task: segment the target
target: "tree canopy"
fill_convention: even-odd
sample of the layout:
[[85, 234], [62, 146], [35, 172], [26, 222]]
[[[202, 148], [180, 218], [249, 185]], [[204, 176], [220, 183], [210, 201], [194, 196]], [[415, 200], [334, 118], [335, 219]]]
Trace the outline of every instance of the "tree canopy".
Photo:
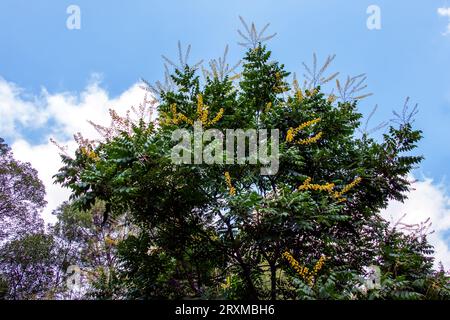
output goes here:
[[[300, 86], [296, 80], [290, 85], [284, 65], [271, 59], [271, 52], [260, 42], [246, 50], [241, 72], [235, 77], [217, 72], [206, 72], [202, 81], [195, 65], [178, 65], [170, 76], [171, 88], [159, 90], [156, 121], [133, 121], [113, 113], [117, 131], [103, 135], [105, 140], [94, 142], [79, 138], [80, 146], [74, 158], [63, 156], [64, 165], [55, 177], [57, 182], [71, 189], [73, 202], [81, 210], [89, 210], [98, 200], [105, 201], [105, 223], [110, 219], [124, 219], [134, 226], [134, 231], [117, 244], [117, 253], [121, 263], [116, 271], [124, 297], [145, 299], [194, 297], [205, 298], [288, 299], [323, 298], [327, 299], [380, 298], [448, 298], [448, 285], [444, 274], [432, 269], [432, 251], [423, 234], [404, 234], [399, 232], [378, 214], [392, 198], [403, 202], [411, 184], [407, 176], [423, 157], [412, 154], [422, 133], [412, 127], [412, 117], [405, 117], [390, 125], [380, 142], [364, 133], [358, 137], [362, 116], [356, 107], [362, 97], [347, 99], [348, 95], [337, 80], [340, 97], [322, 92], [321, 84], [335, 77]], [[171, 157], [176, 142], [173, 138], [174, 131], [181, 129], [194, 133], [195, 123], [222, 131], [229, 129], [279, 129], [279, 169], [274, 175], [261, 175], [264, 162], [237, 164], [226, 161], [228, 154], [220, 147], [218, 157], [224, 160], [218, 163], [174, 164]], [[362, 289], [370, 265], [378, 266], [381, 273], [379, 285], [367, 291]], [[203, 149], [207, 146], [221, 141], [203, 141]], [[192, 150], [184, 150], [192, 158]]]

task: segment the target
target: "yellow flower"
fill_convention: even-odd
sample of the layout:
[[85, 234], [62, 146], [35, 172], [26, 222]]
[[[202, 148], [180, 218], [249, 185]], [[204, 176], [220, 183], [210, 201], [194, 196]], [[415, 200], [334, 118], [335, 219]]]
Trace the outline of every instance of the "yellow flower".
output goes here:
[[291, 128], [287, 131], [286, 140], [288, 142], [292, 142], [294, 138], [294, 130], [295, 129]]
[[319, 117], [303, 123], [297, 128], [298, 131], [315, 124], [319, 122], [320, 120], [321, 122], [321, 118]]
[[296, 92], [296, 98], [301, 102], [303, 99], [303, 94], [301, 89], [298, 89]]
[[324, 132], [320, 132], [318, 133], [312, 137], [311, 137], [297, 141], [296, 143], [303, 145], [308, 145], [316, 142], [322, 137], [323, 133]]
[[191, 125], [195, 124], [194, 123], [193, 120], [192, 120], [188, 118], [183, 114], [179, 113], [178, 115], [178, 119], [179, 119]]
[[178, 115], [176, 105], [174, 102], [173, 105], [172, 103], [170, 107], [172, 114], [173, 118], [171, 119], [171, 123], [176, 124], [178, 124], [181, 119], [179, 117], [179, 113]]
[[310, 275], [306, 278], [306, 282], [311, 286], [313, 286], [314, 282], [314, 277], [311, 275]]
[[285, 251], [282, 255], [288, 262], [291, 266], [297, 273], [309, 286], [313, 286], [314, 284], [314, 280], [317, 273], [323, 266], [325, 259], [323, 255], [316, 264], [313, 270], [313, 271], [310, 272], [308, 267], [302, 266], [299, 263], [289, 252]]
[[174, 104], [171, 104], [170, 108], [173, 115], [175, 116], [177, 113], [176, 103], [172, 103]]
[[[198, 94], [197, 99], [197, 118], [205, 127], [216, 123], [223, 117], [224, 109], [220, 108], [219, 112], [216, 115], [211, 121], [208, 121], [209, 113], [208, 106], [204, 105], [203, 98], [202, 94]], [[171, 104], [171, 112], [173, 115], [172, 119], [168, 119], [165, 113], [162, 114], [166, 116], [165, 124], [177, 124], [181, 121], [186, 123], [190, 125], [194, 125], [195, 120], [189, 118], [185, 115], [181, 113], [177, 112], [176, 104]]]
[[342, 196], [348, 192], [361, 182], [363, 178], [357, 177], [352, 182], [345, 186], [343, 188], [341, 191], [333, 191], [335, 187], [335, 183], [328, 183], [320, 185], [321, 184], [311, 184], [311, 179], [309, 176], [298, 188], [299, 191], [311, 190], [316, 191], [325, 191], [330, 194], [333, 198], [337, 199], [338, 204], [339, 203], [347, 200]]
[[100, 159], [98, 155], [95, 152], [89, 144], [87, 147], [81, 147], [80, 149], [81, 153], [87, 157], [88, 158], [95, 161], [99, 161]]
[[222, 109], [221, 107], [218, 113], [209, 123], [210, 125], [214, 125], [216, 123], [222, 118], [224, 111], [223, 107]]
[[203, 109], [203, 96], [200, 94], [198, 94], [197, 99], [197, 114], [200, 119], [202, 117]]
[[228, 171], [224, 173], [226, 183], [229, 189], [229, 194], [232, 196], [234, 196], [236, 192], [236, 190], [232, 184], [230, 175]]
[[331, 104], [335, 101], [337, 97], [333, 94], [330, 94], [328, 97], [327, 102]]
[[314, 95], [318, 92], [318, 90], [314, 88], [315, 89], [309, 90], [305, 90], [305, 92], [306, 96], [310, 97]]
[[311, 179], [309, 176], [299, 188], [298, 186], [298, 190], [301, 191], [307, 190], [322, 191], [332, 192], [333, 188], [335, 187], [334, 183], [327, 183], [322, 185], [316, 184], [311, 184]]
[[326, 259], [325, 256], [321, 256], [320, 258], [315, 265], [313, 270], [313, 274], [316, 275], [322, 268]]
[[294, 128], [291, 127], [288, 131], [287, 133], [286, 140], [288, 142], [292, 142], [295, 136], [300, 131], [321, 121], [321, 118], [319, 117], [305, 122], [299, 125], [298, 127]]
[[163, 119], [162, 124], [165, 125], [177, 124], [181, 121], [183, 121], [183, 116], [182, 114], [177, 112], [177, 110], [176, 103], [172, 103], [170, 106], [170, 109], [171, 117], [165, 112], [161, 112], [161, 115]]
[[338, 203], [345, 201], [347, 200], [343, 197], [344, 194], [348, 192], [352, 189], [362, 181], [362, 178], [360, 177], [356, 177], [352, 182], [345, 186], [343, 188], [340, 192], [334, 192], [333, 197], [337, 199]]
[[198, 120], [200, 120], [203, 125], [206, 125], [208, 120], [208, 111], [207, 106], [204, 105], [203, 100], [203, 96], [200, 94], [198, 94], [197, 99], [197, 112]]
[[239, 73], [237, 74], [236, 74], [230, 77], [229, 80], [232, 81], [237, 79], [241, 77], [241, 74]]
[[299, 90], [299, 84], [297, 79], [295, 77], [292, 83], [293, 88], [296, 92], [297, 91]]
[[113, 246], [117, 245], [117, 240], [115, 240], [111, 238], [108, 236], [106, 236], [105, 239], [105, 244], [109, 246]]
[[355, 178], [350, 184], [349, 184], [345, 186], [341, 192], [343, 194], [344, 194], [351, 190], [352, 189], [362, 181], [362, 178], [360, 177]]
[[221, 284], [222, 289], [226, 289], [230, 287], [231, 287], [231, 276], [227, 276], [226, 281], [226, 282]]
[[307, 268], [303, 268], [298, 262], [290, 253], [286, 251], [282, 255], [296, 271], [301, 277], [303, 277], [305, 272], [305, 269]]
[[200, 120], [202, 123], [203, 124], [207, 124], [208, 120], [208, 113], [209, 113], [207, 108], [204, 109], [206, 110], [204, 110], [200, 119]]
[[88, 153], [88, 157], [93, 160], [95, 161], [99, 161], [100, 159], [98, 155], [93, 151], [91, 151]]

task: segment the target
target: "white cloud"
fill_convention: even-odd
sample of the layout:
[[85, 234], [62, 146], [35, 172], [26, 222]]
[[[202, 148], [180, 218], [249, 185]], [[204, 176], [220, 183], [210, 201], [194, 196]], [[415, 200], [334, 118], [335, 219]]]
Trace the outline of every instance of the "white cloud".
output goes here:
[[440, 16], [444, 16], [444, 17], [446, 16], [450, 18], [450, 7], [447, 8], [443, 7], [442, 8], [438, 8], [438, 10], [437, 11]]
[[[450, 7], [440, 7], [442, 8], [438, 8], [437, 11], [438, 15], [443, 16], [441, 17], [446, 17], [450, 19]], [[443, 34], [443, 35], [447, 35], [450, 34], [450, 20], [449, 23], [447, 25], [447, 29]]]
[[38, 111], [39, 100], [41, 100], [41, 97], [26, 97], [23, 90], [13, 83], [5, 81], [1, 76], [0, 78], [0, 134], [7, 136], [16, 137], [20, 134], [16, 127], [20, 126], [31, 128], [40, 126], [46, 121], [47, 115], [43, 112]]
[[[55, 138], [60, 144], [69, 146], [69, 152], [74, 151], [76, 147], [72, 137], [74, 133], [81, 132], [86, 137], [93, 139], [98, 137], [97, 133], [86, 120], [105, 125], [109, 125], [110, 119], [108, 111], [110, 107], [119, 111], [128, 109], [132, 106], [136, 106], [143, 101], [145, 93], [137, 83], [117, 97], [111, 98], [106, 90], [100, 87], [98, 76], [94, 78], [80, 94], [76, 94], [68, 92], [50, 93], [44, 88], [39, 95], [25, 95], [24, 91], [15, 84], [7, 81], [0, 77], [0, 136], [10, 138], [11, 146], [16, 158], [22, 161], [30, 162], [38, 172], [40, 178], [43, 182], [47, 191], [46, 199], [48, 204], [43, 212], [43, 216], [47, 222], [52, 222], [55, 218], [50, 214], [59, 204], [68, 199], [69, 191], [53, 183], [53, 176], [62, 165], [58, 153], [58, 148], [48, 141], [50, 137]], [[42, 144], [32, 145], [21, 133], [20, 126], [43, 130], [46, 138]]]
[[46, 92], [43, 93], [46, 101], [46, 109], [57, 125], [54, 129], [55, 133], [70, 136], [77, 132], [82, 132], [84, 136], [90, 137], [94, 137], [98, 134], [86, 120], [90, 120], [96, 123], [109, 124], [110, 118], [109, 119], [108, 109], [113, 108], [117, 110], [126, 110], [132, 106], [135, 106], [142, 102], [145, 92], [140, 88], [138, 83], [135, 84], [115, 99], [111, 99], [106, 91], [100, 87], [98, 81], [94, 81], [78, 96], [68, 93], [64, 93], [50, 94]]
[[429, 237], [429, 241], [435, 248], [435, 266], [441, 261], [444, 265], [447, 271], [450, 269], [450, 249], [448, 239], [445, 239], [445, 232], [450, 230], [450, 198], [447, 193], [443, 184], [434, 184], [432, 179], [426, 178], [422, 181], [418, 181], [413, 184], [413, 188], [410, 192], [407, 200], [403, 203], [396, 201], [391, 201], [387, 209], [382, 212], [382, 216], [389, 221], [396, 222], [406, 213], [406, 217], [401, 221], [411, 224], [423, 222], [428, 218], [430, 218], [432, 225], [430, 229], [435, 231]]

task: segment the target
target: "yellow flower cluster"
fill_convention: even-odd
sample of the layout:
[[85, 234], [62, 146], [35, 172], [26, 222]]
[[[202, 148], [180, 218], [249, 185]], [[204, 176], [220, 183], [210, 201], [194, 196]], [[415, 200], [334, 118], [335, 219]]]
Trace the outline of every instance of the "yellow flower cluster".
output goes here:
[[302, 191], [306, 190], [321, 191], [325, 191], [331, 193], [335, 185], [333, 184], [335, 183], [327, 183], [322, 185], [316, 184], [311, 184], [311, 179], [309, 176], [299, 188], [298, 186], [298, 190]]
[[363, 178], [359, 177], [355, 178], [350, 184], [344, 186], [341, 191], [333, 191], [335, 187], [335, 183], [327, 183], [322, 185], [318, 184], [311, 184], [311, 178], [307, 176], [307, 178], [302, 185], [298, 187], [299, 191], [311, 190], [316, 191], [325, 191], [329, 193], [333, 198], [337, 199], [338, 202], [342, 202], [346, 200], [343, 196], [361, 182]]
[[361, 177], [357, 177], [357, 178], [353, 180], [350, 184], [346, 185], [341, 192], [342, 194], [346, 193], [356, 186], [357, 185], [362, 181], [362, 179]]
[[300, 102], [304, 99], [305, 95], [307, 97], [311, 97], [318, 93], [320, 91], [316, 88], [312, 89], [305, 89], [303, 94], [303, 92], [302, 89], [300, 87], [297, 79], [294, 79], [292, 83], [293, 90], [298, 101]]
[[303, 123], [298, 126], [299, 127], [294, 128], [290, 127], [288, 131], [286, 137], [286, 141], [288, 142], [292, 142], [294, 138], [298, 133], [300, 131], [321, 121], [321, 118], [316, 118], [309, 121]]
[[231, 287], [231, 276], [227, 276], [226, 278], [226, 282], [225, 283], [221, 283], [222, 290], [223, 289], [227, 289]]
[[309, 271], [308, 267], [302, 266], [300, 264], [289, 252], [285, 251], [282, 256], [288, 261], [291, 266], [297, 273], [301, 278], [311, 286], [314, 284], [314, 280], [317, 274], [322, 268], [326, 259], [325, 256], [321, 256], [321, 257], [317, 262], [314, 267], [312, 271]]
[[217, 114], [212, 120], [208, 122], [208, 125], [213, 125], [219, 121], [223, 116], [224, 112], [224, 109], [222, 108], [220, 108], [219, 112]]
[[105, 239], [105, 244], [109, 246], [116, 246], [118, 242], [118, 241], [113, 239], [108, 236], [106, 236]]
[[301, 102], [303, 99], [303, 94], [301, 89], [297, 89], [299, 90], [296, 90], [296, 98]]
[[279, 81], [283, 78], [281, 78], [281, 73], [280, 72], [276, 72], [275, 75], [276, 80]]
[[292, 128], [290, 128], [287, 132], [286, 138], [286, 142], [292, 142], [294, 138], [294, 136]]
[[81, 153], [88, 157], [90, 159], [96, 161], [100, 160], [99, 156], [90, 148], [86, 147], [81, 147], [80, 149]]
[[233, 81], [240, 78], [240, 77], [243, 75], [239, 73], [237, 74], [236, 74], [230, 77], [229, 80], [232, 81]]
[[235, 188], [232, 184], [230, 175], [228, 171], [224, 173], [226, 183], [229, 189], [229, 194], [232, 196], [234, 196], [236, 192], [236, 190]]
[[305, 93], [307, 97], [310, 97], [315, 95], [318, 91], [317, 89], [314, 89], [310, 90], [305, 90]]
[[284, 252], [282, 256], [286, 259], [294, 270], [303, 278], [308, 275], [309, 270], [307, 267], [301, 266], [299, 262], [288, 252]]
[[315, 265], [313, 269], [313, 272], [314, 276], [317, 275], [317, 274], [322, 268], [324, 264], [326, 259], [325, 256], [321, 256], [320, 258]]
[[345, 199], [343, 196], [344, 194], [348, 192], [352, 189], [362, 181], [362, 179], [361, 177], [357, 177], [349, 184], [345, 186], [344, 187], [340, 192], [334, 192], [333, 195], [334, 198], [338, 199], [338, 202], [342, 202], [346, 200]]
[[338, 98], [333, 94], [330, 94], [327, 99], [327, 102], [331, 104], [332, 103]]
[[208, 109], [204, 105], [203, 100], [203, 96], [200, 94], [198, 94], [197, 99], [197, 112], [198, 120], [199, 118], [202, 122], [206, 121], [208, 114]]
[[324, 132], [320, 132], [315, 135], [311, 137], [304, 139], [302, 139], [296, 142], [297, 143], [302, 145], [306, 145], [311, 144], [316, 142], [322, 137], [323, 133]]
[[292, 82], [293, 89], [295, 93], [295, 95], [298, 101], [301, 102], [303, 99], [304, 98], [303, 93], [300, 87], [297, 79], [294, 79], [293, 84]]
[[194, 123], [184, 115], [181, 113], [177, 113], [177, 108], [175, 103], [174, 103], [170, 105], [170, 111], [172, 115], [172, 117], [170, 117], [167, 113], [163, 112], [161, 113], [165, 118], [165, 119], [162, 124], [169, 125], [174, 124], [176, 125], [180, 123], [180, 122], [184, 122], [188, 123], [192, 125]]
[[[208, 120], [209, 118], [209, 111], [207, 106], [203, 102], [203, 98], [200, 93], [197, 97], [197, 119], [201, 122], [203, 126], [210, 126], [216, 123], [222, 118], [225, 110], [221, 107], [219, 111], [216, 115], [212, 120]], [[173, 118], [169, 118], [166, 113], [166, 119], [164, 124], [168, 125], [173, 124], [179, 124], [180, 122], [184, 122], [191, 125], [194, 125], [194, 120], [190, 119], [185, 115], [181, 113], [177, 112], [176, 105], [175, 103], [170, 106], [172, 117]]]
[[278, 93], [282, 93], [283, 92], [288, 91], [288, 87], [284, 85], [282, 77], [280, 72], [276, 72], [275, 76], [276, 82], [276, 83], [274, 87], [274, 91]]

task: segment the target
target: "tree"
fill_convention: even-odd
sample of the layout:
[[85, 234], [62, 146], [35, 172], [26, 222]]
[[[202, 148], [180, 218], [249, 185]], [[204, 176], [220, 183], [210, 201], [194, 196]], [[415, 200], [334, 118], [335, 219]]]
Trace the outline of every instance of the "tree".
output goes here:
[[35, 233], [33, 234], [27, 234], [19, 238], [14, 239], [3, 246], [0, 250], [0, 269], [8, 290], [6, 297], [8, 299], [33, 299], [46, 298], [46, 295], [52, 284], [55, 270], [53, 253], [54, 243], [52, 237], [42, 233]]
[[[54, 238], [57, 245], [55, 249], [55, 272], [54, 286], [52, 290], [52, 297], [63, 299], [89, 299], [93, 298], [110, 299], [116, 298], [121, 289], [116, 278], [116, 271], [118, 267], [117, 250], [117, 243], [122, 240], [125, 234], [130, 235], [129, 231], [126, 227], [126, 222], [110, 220], [102, 224], [105, 207], [103, 202], [98, 202], [88, 211], [79, 210], [70, 203], [65, 202], [54, 211], [57, 218], [56, 224], [50, 227], [49, 234]], [[68, 271], [71, 266], [77, 268], [80, 272], [80, 281], [75, 288], [67, 287], [68, 277], [73, 276]]]
[[[206, 79], [201, 82], [196, 65], [189, 66], [184, 58], [182, 66], [176, 66], [170, 77], [171, 86], [167, 89], [159, 86], [158, 121], [131, 120], [128, 115], [123, 118], [112, 112], [116, 130], [101, 141], [94, 142], [78, 138], [80, 145], [73, 158], [63, 154], [64, 165], [55, 177], [56, 181], [72, 190], [72, 197], [81, 209], [88, 210], [99, 200], [105, 201], [105, 221], [126, 215], [138, 231], [120, 243], [118, 252], [122, 262], [120, 270], [128, 298], [145, 298], [216, 297], [257, 299], [302, 298], [367, 298], [369, 294], [357, 289], [366, 267], [372, 264], [380, 264], [385, 278], [393, 277], [398, 286], [399, 276], [423, 280], [433, 278], [426, 240], [410, 239], [396, 232], [378, 215], [390, 199], [403, 200], [410, 186], [407, 175], [423, 157], [409, 154], [421, 137], [421, 131], [412, 128], [412, 117], [406, 116], [391, 124], [380, 142], [364, 134], [358, 138], [355, 133], [361, 124], [362, 115], [357, 110], [358, 102], [365, 96], [354, 97], [362, 89], [360, 76], [349, 78], [344, 86], [335, 81], [340, 99], [333, 94], [325, 94], [322, 87], [337, 75], [323, 76], [324, 71], [333, 58], [329, 58], [322, 69], [316, 69], [316, 60], [304, 87], [300, 87], [296, 79], [289, 85], [284, 65], [270, 60], [271, 52], [260, 42], [264, 39], [256, 30], [245, 25], [249, 34], [246, 53], [238, 83], [218, 72], [205, 72]], [[260, 175], [263, 162], [239, 164], [226, 162], [211, 164], [174, 164], [171, 157], [176, 142], [172, 141], [173, 131], [181, 129], [192, 134], [196, 120], [206, 127], [223, 131], [227, 129], [280, 129], [279, 168], [274, 175]], [[411, 256], [415, 257], [411, 265], [392, 273], [392, 264]], [[426, 298], [422, 289], [409, 285], [407, 298]], [[391, 287], [380, 298], [394, 296], [396, 291]], [[443, 283], [434, 281], [439, 290], [449, 290]], [[229, 154], [220, 150], [219, 157], [225, 159]], [[268, 149], [277, 147], [272, 139]], [[388, 249], [398, 252], [394, 255], [388, 254]], [[409, 115], [406, 104], [403, 115]]]
[[0, 241], [20, 235], [41, 231], [43, 227], [43, 221], [40, 217], [39, 212], [46, 204], [45, 198], [45, 189], [41, 181], [38, 177], [37, 172], [29, 163], [23, 163], [14, 159], [13, 154], [2, 138], [0, 138]]
[[52, 239], [44, 234], [44, 223], [39, 213], [46, 204], [44, 187], [37, 175], [37, 171], [28, 163], [23, 163], [14, 159], [13, 154], [2, 138], [0, 138], [0, 296], [9, 299], [26, 299], [40, 297], [44, 295], [53, 271], [52, 261], [50, 255], [52, 244]]

